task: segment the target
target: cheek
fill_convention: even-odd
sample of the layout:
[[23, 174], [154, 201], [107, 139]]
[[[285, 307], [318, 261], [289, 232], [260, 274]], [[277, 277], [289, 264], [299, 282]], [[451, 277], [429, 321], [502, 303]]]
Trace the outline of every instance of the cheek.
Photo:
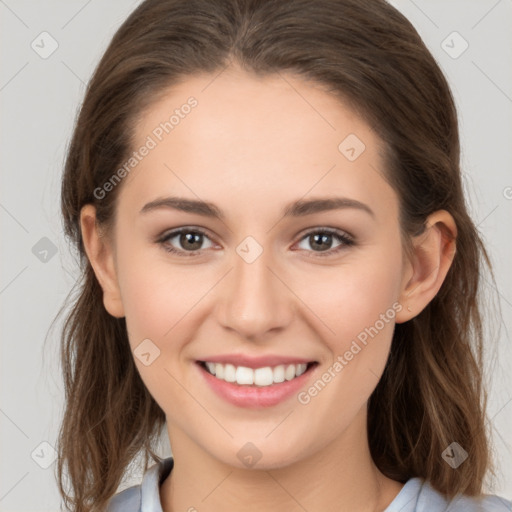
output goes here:
[[401, 306], [396, 302], [399, 296], [401, 277], [401, 257], [399, 251], [391, 247], [377, 251], [377, 255], [369, 254], [360, 256], [355, 253], [336, 269], [331, 268], [323, 274], [315, 273], [301, 285], [301, 295], [314, 312], [331, 332], [330, 341], [333, 349], [339, 352], [347, 350], [351, 340], [359, 337], [363, 342], [368, 329], [376, 336], [374, 326], [385, 337], [389, 338], [392, 332], [396, 312]]
[[181, 288], [174, 282], [166, 285], [155, 267], [151, 268], [134, 265], [122, 280], [121, 291], [127, 326], [129, 330], [131, 342], [135, 343], [138, 339], [150, 338], [158, 342], [177, 321], [183, 302], [183, 298], [177, 290]]
[[205, 292], [207, 283], [194, 268], [170, 263], [164, 250], [144, 242], [131, 240], [129, 234], [122, 239], [121, 233], [119, 237], [118, 266], [118, 276], [121, 295], [131, 342], [134, 343], [145, 338], [155, 339], [157, 343], [172, 334], [174, 328], [193, 307]]
[[400, 255], [391, 247], [389, 251], [379, 251], [379, 257], [365, 257], [342, 266], [327, 279], [311, 279], [307, 285], [310, 292], [305, 300], [328, 329], [322, 328], [322, 332], [335, 331], [323, 337], [329, 359], [322, 361], [324, 373], [300, 394], [300, 403], [315, 410], [315, 428], [326, 430], [325, 418], [329, 418], [329, 428], [333, 435], [345, 428], [367, 401], [377, 385], [385, 366], [391, 345], [395, 315], [402, 307], [397, 301], [401, 275], [400, 268], [401, 264]]
[[153, 397], [164, 411], [183, 410], [190, 406], [188, 395], [184, 393], [180, 383], [187, 385], [179, 361], [194, 329], [194, 307], [206, 292], [208, 280], [202, 282], [204, 290], [200, 288], [201, 279], [190, 269], [165, 263], [165, 255], [150, 260], [152, 256], [146, 247], [142, 249], [128, 243], [118, 254], [118, 274], [129, 340], [135, 363], [145, 385]]

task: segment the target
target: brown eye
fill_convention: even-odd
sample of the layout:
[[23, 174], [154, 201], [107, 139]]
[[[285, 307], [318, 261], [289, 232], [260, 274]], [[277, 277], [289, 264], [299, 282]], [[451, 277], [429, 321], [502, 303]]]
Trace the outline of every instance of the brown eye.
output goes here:
[[202, 244], [202, 239], [203, 235], [198, 233], [194, 233], [190, 232], [191, 233], [182, 233], [178, 235], [179, 244], [185, 249], [196, 250], [200, 249]]
[[203, 246], [205, 239], [209, 240], [208, 236], [203, 232], [199, 230], [187, 228], [180, 228], [169, 233], [163, 236], [158, 242], [163, 246], [166, 251], [187, 256], [191, 256], [204, 249], [210, 248], [214, 245], [210, 242], [211, 245], [206, 247]]
[[[311, 253], [312, 252], [319, 256], [328, 256], [334, 254], [347, 247], [354, 245], [354, 240], [341, 231], [323, 228], [324, 229], [309, 232], [301, 239], [301, 243], [305, 243], [313, 250], [310, 250], [306, 247], [301, 247], [299, 248], [304, 249]], [[334, 246], [334, 249], [332, 248], [334, 239], [338, 241], [338, 245]]]

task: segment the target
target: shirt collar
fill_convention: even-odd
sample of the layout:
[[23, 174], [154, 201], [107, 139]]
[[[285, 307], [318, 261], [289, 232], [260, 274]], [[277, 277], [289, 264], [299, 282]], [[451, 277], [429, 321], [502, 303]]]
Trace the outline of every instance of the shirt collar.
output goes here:
[[163, 512], [160, 497], [160, 485], [170, 473], [173, 467], [173, 457], [168, 457], [153, 465], [145, 473], [141, 485], [141, 512]]

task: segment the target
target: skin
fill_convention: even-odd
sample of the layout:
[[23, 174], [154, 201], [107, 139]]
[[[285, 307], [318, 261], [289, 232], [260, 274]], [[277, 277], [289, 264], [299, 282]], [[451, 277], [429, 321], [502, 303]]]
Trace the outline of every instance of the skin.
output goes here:
[[[283, 511], [383, 511], [404, 485], [385, 477], [372, 462], [367, 441], [366, 404], [384, 369], [395, 323], [408, 321], [422, 310], [438, 292], [454, 256], [456, 228], [452, 217], [444, 210], [430, 215], [425, 233], [413, 240], [413, 255], [406, 257], [400, 234], [398, 196], [383, 177], [382, 143], [369, 126], [345, 105], [318, 86], [287, 74], [258, 78], [232, 67], [218, 76], [197, 75], [172, 88], [143, 114], [136, 127], [134, 149], [140, 147], [155, 127], [194, 95], [199, 105], [136, 166], [120, 186], [114, 232], [105, 235], [95, 223], [95, 208], [89, 204], [82, 209], [81, 222], [86, 252], [104, 292], [104, 306], [111, 315], [126, 318], [131, 349], [149, 337], [161, 353], [148, 367], [134, 358], [143, 381], [164, 412], [176, 466], [159, 490], [164, 512], [192, 510]], [[256, 410], [237, 407], [218, 397], [199, 377], [195, 361], [211, 354], [292, 355], [320, 362], [304, 390], [325, 372], [365, 327], [372, 326], [393, 304], [401, 306], [398, 312], [317, 396], [304, 406], [294, 396], [273, 407]], [[331, 210], [296, 218], [283, 218], [282, 208], [294, 200], [336, 196], [351, 198], [370, 206], [373, 215], [356, 208]], [[166, 208], [141, 214], [140, 209], [151, 200], [171, 195], [214, 202], [225, 214], [224, 221]], [[168, 253], [156, 238], [182, 226], [206, 230], [199, 255], [186, 257]], [[334, 252], [341, 242], [334, 237], [320, 250], [304, 232], [332, 227], [354, 236], [355, 244]], [[348, 134], [355, 134], [367, 147], [352, 163], [337, 148]], [[254, 238], [264, 251], [253, 263], [247, 263], [235, 250], [248, 235]], [[253, 468], [246, 467], [236, 455], [247, 442], [253, 443], [263, 455]], [[176, 236], [165, 243], [187, 252]]]

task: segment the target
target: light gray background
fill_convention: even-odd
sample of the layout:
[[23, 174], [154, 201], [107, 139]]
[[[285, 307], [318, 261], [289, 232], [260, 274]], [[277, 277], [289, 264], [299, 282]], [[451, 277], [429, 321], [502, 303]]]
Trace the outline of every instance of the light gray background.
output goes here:
[[[83, 96], [86, 84], [114, 32], [139, 2], [88, 0], [49, 1], [0, 0], [1, 67], [0, 80], [2, 172], [0, 194], [1, 256], [0, 292], [2, 331], [0, 417], [1, 439], [0, 478], [0, 512], [59, 510], [60, 502], [54, 478], [55, 462], [52, 457], [63, 405], [63, 394], [58, 359], [58, 337], [61, 323], [49, 334], [47, 345], [42, 345], [51, 322], [76, 278], [76, 267], [63, 238], [59, 216], [60, 182], [65, 150], [71, 135], [75, 114]], [[512, 195], [512, 31], [512, 0], [393, 0], [393, 4], [412, 21], [446, 74], [456, 98], [461, 122], [462, 162], [472, 214], [484, 236], [495, 266], [498, 290], [488, 287], [500, 300], [503, 319], [492, 319], [495, 329], [502, 323], [497, 364], [492, 371], [490, 415], [499, 477], [488, 490], [512, 499], [512, 405], [510, 329], [512, 322], [512, 245], [511, 241]], [[44, 59], [30, 46], [38, 44], [39, 53], [51, 49], [49, 36], [39, 36], [46, 30], [58, 44], [56, 51]], [[455, 31], [470, 45], [465, 52], [457, 56], [464, 44]], [[163, 438], [162, 455], [169, 454], [167, 440]], [[125, 485], [137, 482], [140, 476], [134, 475]], [[57, 253], [43, 252], [53, 245]]]

